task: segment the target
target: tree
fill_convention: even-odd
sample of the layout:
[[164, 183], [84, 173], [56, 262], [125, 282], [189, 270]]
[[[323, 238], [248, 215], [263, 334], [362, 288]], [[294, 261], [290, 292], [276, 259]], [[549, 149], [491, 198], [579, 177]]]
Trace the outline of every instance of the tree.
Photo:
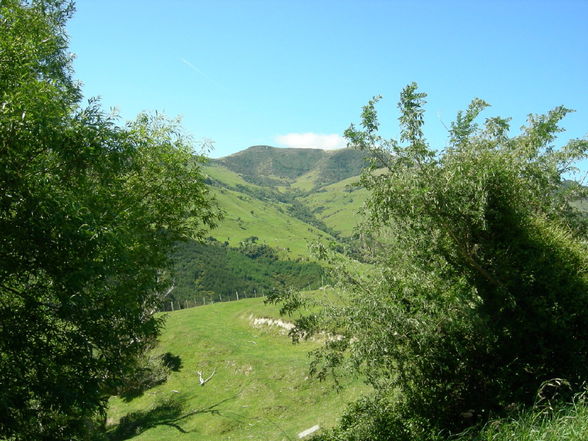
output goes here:
[[191, 143], [176, 122], [157, 115], [142, 114], [133, 122], [121, 127], [113, 116], [105, 115], [95, 100], [83, 108], [79, 87], [73, 80], [64, 26], [74, 7], [64, 0], [0, 1], [0, 231], [0, 427], [0, 438], [20, 440], [49, 439], [81, 439], [88, 435], [92, 421], [104, 411], [108, 397], [124, 388], [125, 376], [134, 375], [146, 349], [153, 345], [162, 321], [154, 316], [167, 284], [165, 274], [170, 246], [184, 236], [203, 237], [204, 231], [213, 225], [219, 213], [205, 185], [200, 166], [204, 158], [193, 154]]
[[588, 299], [586, 217], [575, 210], [572, 201], [586, 194], [586, 189], [563, 178], [576, 160], [587, 156], [588, 140], [573, 140], [558, 150], [553, 145], [560, 121], [570, 110], [559, 106], [545, 115], [531, 115], [520, 136], [508, 137], [509, 120], [489, 117], [481, 128], [474, 121], [487, 104], [476, 98], [451, 126], [449, 144], [443, 151], [434, 151], [425, 140], [422, 130], [425, 98], [414, 83], [403, 89], [400, 100], [400, 142], [380, 137], [375, 98], [363, 109], [361, 128], [352, 126], [345, 132], [351, 146], [372, 153], [372, 167], [363, 174], [362, 184], [371, 191], [363, 233], [371, 235], [376, 257], [375, 269], [361, 275], [339, 267], [340, 285], [349, 295], [337, 306], [300, 321], [298, 335], [307, 335], [319, 329], [329, 329], [343, 338], [328, 342], [316, 355], [314, 366], [322, 374], [349, 359], [354, 367], [363, 372], [376, 391], [373, 397], [356, 403], [331, 439], [421, 440], [455, 432], [515, 406], [532, 403], [541, 384], [554, 378], [565, 379], [576, 391], [588, 378]]

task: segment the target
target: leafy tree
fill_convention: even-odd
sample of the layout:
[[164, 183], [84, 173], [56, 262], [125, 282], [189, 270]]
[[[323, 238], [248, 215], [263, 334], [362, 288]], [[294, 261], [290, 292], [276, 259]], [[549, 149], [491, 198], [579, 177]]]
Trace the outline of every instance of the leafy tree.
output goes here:
[[162, 322], [153, 316], [167, 283], [163, 274], [172, 242], [186, 235], [198, 237], [215, 222], [217, 211], [204, 183], [200, 168], [201, 157], [193, 155], [190, 143], [177, 124], [158, 115], [140, 115], [137, 120], [121, 128], [114, 117], [105, 115], [94, 100], [83, 108], [79, 86], [73, 80], [64, 26], [74, 7], [63, 0], [0, 1], [0, 223], [0, 417], [0, 438], [19, 440], [52, 439], [78, 439], [89, 435], [92, 421], [104, 410], [107, 398], [123, 388], [126, 376], [135, 376], [145, 350], [152, 345]]
[[341, 285], [350, 294], [345, 304], [301, 321], [300, 333], [325, 328], [345, 337], [328, 343], [316, 356], [314, 368], [323, 373], [343, 363], [347, 353], [353, 366], [363, 371], [377, 392], [373, 398], [356, 404], [331, 439], [435, 439], [436, 434], [454, 432], [494, 414], [501, 414], [514, 405], [531, 403], [542, 383], [557, 377], [577, 388], [588, 379], [588, 296], [586, 221], [570, 204], [586, 190], [574, 183], [563, 184], [562, 174], [569, 172], [574, 161], [587, 155], [588, 141], [574, 139], [558, 150], [553, 147], [560, 121], [570, 110], [559, 106], [545, 115], [531, 115], [519, 136], [509, 137], [509, 120], [489, 117], [481, 127], [474, 120], [488, 104], [476, 98], [451, 126], [449, 145], [440, 153], [430, 148], [422, 133], [425, 96], [412, 84], [403, 89], [400, 100], [400, 141], [380, 137], [375, 98], [363, 109], [361, 129], [352, 125], [345, 133], [352, 146], [372, 153], [372, 167], [363, 174], [362, 182], [371, 192], [364, 229], [375, 242], [376, 268], [368, 274], [356, 274], [340, 267]]

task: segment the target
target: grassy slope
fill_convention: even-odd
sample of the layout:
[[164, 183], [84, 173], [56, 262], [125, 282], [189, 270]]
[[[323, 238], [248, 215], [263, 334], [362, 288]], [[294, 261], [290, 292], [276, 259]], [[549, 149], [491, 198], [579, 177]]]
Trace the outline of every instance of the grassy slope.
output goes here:
[[[276, 201], [264, 201], [241, 192], [225, 188], [214, 187], [213, 191], [225, 213], [225, 218], [221, 223], [211, 234], [221, 242], [228, 241], [231, 246], [238, 246], [240, 242], [249, 237], [254, 236], [259, 237], [261, 242], [283, 250], [291, 257], [304, 257], [308, 255], [308, 244], [315, 241], [329, 241], [334, 240], [331, 236], [287, 214], [287, 205]], [[206, 167], [205, 171], [211, 177], [232, 187], [242, 185], [251, 189], [258, 189], [262, 187], [246, 182], [237, 173], [220, 166]]]
[[[361, 219], [359, 212], [368, 198], [369, 192], [364, 188], [354, 186], [360, 181], [359, 175], [347, 178], [321, 188], [316, 191], [309, 194], [303, 198], [300, 199], [316, 216], [328, 226], [341, 233], [345, 236], [351, 236], [355, 226], [357, 226]], [[371, 172], [377, 175], [386, 173], [385, 169], [379, 169]]]
[[202, 168], [205, 174], [230, 186], [243, 185], [250, 187], [255, 187], [257, 186], [246, 181], [238, 174], [230, 170], [225, 167], [218, 165], [208, 165]]
[[[330, 236], [287, 214], [286, 205], [273, 201], [264, 201], [237, 191], [217, 188], [214, 192], [228, 216], [214, 232], [214, 237], [221, 241], [227, 241], [234, 246], [247, 237], [254, 235], [259, 237], [270, 245], [291, 250], [290, 256], [305, 256], [307, 243], [318, 239], [333, 240]], [[350, 187], [358, 181], [358, 177], [351, 177], [324, 187], [298, 200], [310, 208], [320, 220], [330, 227], [346, 236], [350, 236], [358, 219], [357, 213], [368, 196], [364, 189]], [[247, 182], [238, 174], [222, 166], [217, 165], [204, 168], [206, 173], [216, 180], [235, 188], [238, 184], [253, 189], [262, 189], [264, 187]], [[318, 176], [318, 170], [313, 170], [292, 182], [291, 189], [311, 191]], [[288, 187], [276, 187], [275, 190], [290, 191]], [[351, 192], [345, 190], [352, 188]]]
[[[274, 328], [267, 327], [256, 329], [251, 326], [250, 317], [277, 317], [277, 308], [263, 304], [261, 299], [247, 299], [237, 302], [222, 303], [169, 313], [158, 351], [169, 351], [182, 358], [183, 369], [172, 374], [166, 383], [150, 390], [144, 395], [128, 403], [115, 398], [110, 402], [109, 421], [114, 424], [130, 412], [141, 412], [143, 432], [132, 439], [139, 441], [156, 440], [281, 440], [296, 439], [299, 432], [317, 424], [323, 427], [333, 426], [348, 400], [355, 398], [365, 387], [358, 382], [348, 385], [340, 394], [333, 390], [332, 383], [307, 379], [308, 351], [316, 347], [317, 343], [308, 342], [293, 346], [288, 337]], [[216, 375], [203, 387], [199, 386], [196, 371], [202, 370], [207, 377], [216, 367]], [[167, 400], [168, 408], [171, 401], [184, 406], [181, 410], [163, 412], [157, 406]], [[129, 439], [132, 434], [113, 439]]]
[[319, 170], [314, 169], [308, 172], [299, 177], [291, 184], [291, 188], [305, 192], [310, 191], [316, 186], [316, 182], [319, 177]]
[[[267, 188], [271, 186], [276, 190], [286, 193], [292, 191], [312, 192], [320, 188], [330, 188], [329, 184], [348, 183], [351, 176], [355, 180], [364, 165], [365, 153], [348, 149], [344, 149], [333, 151], [327, 151], [312, 149], [283, 149], [264, 146], [255, 146], [227, 157], [215, 161], [210, 169], [212, 174], [216, 176], [218, 180], [233, 186], [239, 184], [244, 185], [246, 180], [256, 182], [261, 186]], [[333, 192], [344, 185], [332, 187]]]
[[233, 190], [223, 189], [215, 189], [215, 193], [220, 205], [226, 212], [225, 218], [221, 223], [211, 234], [221, 242], [228, 241], [231, 246], [238, 246], [240, 242], [251, 236], [256, 236], [260, 238], [260, 242], [265, 243], [275, 248], [285, 250], [290, 257], [304, 257], [308, 255], [308, 243], [318, 240], [333, 240], [329, 235], [287, 214], [285, 205], [272, 202], [266, 202]]
[[324, 187], [318, 192], [311, 193], [300, 201], [304, 203], [315, 213], [316, 217], [323, 221], [327, 225], [345, 236], [350, 236], [353, 232], [353, 228], [357, 225], [359, 217], [358, 212], [366, 200], [368, 195], [365, 189], [357, 188], [352, 185], [359, 181], [359, 177], [352, 177]]

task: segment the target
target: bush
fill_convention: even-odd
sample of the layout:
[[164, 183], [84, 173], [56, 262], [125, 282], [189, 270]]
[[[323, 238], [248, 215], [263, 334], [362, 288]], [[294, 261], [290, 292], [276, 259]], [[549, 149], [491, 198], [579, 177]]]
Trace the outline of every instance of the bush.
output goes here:
[[[334, 307], [323, 314], [323, 323], [312, 322], [316, 330], [323, 326], [345, 336], [335, 344], [328, 342], [314, 363], [324, 372], [341, 364], [348, 353], [353, 366], [363, 371], [377, 392], [376, 405], [356, 408], [340, 427], [349, 439], [386, 439], [398, 430], [407, 432], [397, 439], [419, 439], [457, 432], [519, 404], [531, 404], [541, 383], [552, 378], [566, 378], [576, 391], [588, 377], [588, 254], [584, 220], [570, 203], [586, 191], [577, 185], [563, 185], [562, 175], [575, 160], [586, 156], [588, 141], [573, 140], [559, 150], [552, 147], [559, 121], [569, 111], [561, 106], [543, 116], [531, 115], [527, 126], [518, 137], [508, 138], [508, 120], [490, 117], [480, 129], [473, 121], [488, 104], [475, 99], [465, 113], [460, 112], [450, 131], [450, 144], [441, 154], [430, 149], [422, 134], [424, 97], [413, 84], [403, 90], [400, 103], [401, 141], [385, 140], [378, 135], [376, 99], [363, 109], [362, 131], [353, 126], [345, 133], [355, 147], [371, 152], [374, 166], [363, 175], [362, 184], [371, 191], [364, 233], [371, 236], [378, 268], [367, 276], [338, 270], [342, 287], [351, 292], [349, 301], [341, 308]], [[396, 404], [390, 412], [383, 410], [392, 396]], [[350, 436], [349, 430], [366, 435]]]

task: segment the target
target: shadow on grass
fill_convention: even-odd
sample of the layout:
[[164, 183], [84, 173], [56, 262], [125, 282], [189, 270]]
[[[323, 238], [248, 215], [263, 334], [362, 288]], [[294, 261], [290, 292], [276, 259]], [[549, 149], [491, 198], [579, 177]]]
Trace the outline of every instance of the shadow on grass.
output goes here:
[[210, 414], [221, 415], [220, 411], [217, 407], [237, 397], [233, 396], [218, 402], [208, 407], [191, 411], [185, 412], [184, 404], [176, 398], [169, 398], [157, 404], [151, 410], [132, 412], [121, 418], [119, 424], [110, 429], [107, 434], [109, 441], [122, 441], [130, 439], [142, 433], [151, 428], [164, 425], [172, 427], [182, 433], [189, 433], [178, 424], [183, 420], [197, 414]]
[[181, 357], [170, 352], [167, 352], [156, 357], [149, 357], [144, 361], [143, 365], [133, 371], [126, 380], [126, 385], [116, 392], [125, 402], [129, 402], [136, 398], [141, 396], [148, 390], [167, 381], [170, 373], [180, 371], [183, 366]]

